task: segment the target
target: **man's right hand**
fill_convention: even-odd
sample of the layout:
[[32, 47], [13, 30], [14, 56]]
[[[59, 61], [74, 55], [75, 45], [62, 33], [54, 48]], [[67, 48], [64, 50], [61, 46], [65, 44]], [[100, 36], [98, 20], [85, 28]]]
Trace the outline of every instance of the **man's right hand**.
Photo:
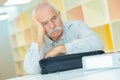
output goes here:
[[38, 21], [34, 15], [33, 14], [32, 19], [34, 28], [36, 32], [35, 35], [35, 39], [33, 40], [39, 44], [39, 49], [41, 49], [43, 47], [45, 38], [45, 30], [43, 26], [42, 26], [40, 22], [38, 22]]

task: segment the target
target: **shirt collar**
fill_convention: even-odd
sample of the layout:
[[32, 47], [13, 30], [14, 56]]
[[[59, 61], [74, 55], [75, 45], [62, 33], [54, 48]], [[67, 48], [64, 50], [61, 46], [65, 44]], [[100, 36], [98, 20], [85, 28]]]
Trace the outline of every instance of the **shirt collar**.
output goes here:
[[52, 41], [46, 34], [45, 38], [46, 36], [46, 41], [50, 43], [51, 44], [55, 41]]

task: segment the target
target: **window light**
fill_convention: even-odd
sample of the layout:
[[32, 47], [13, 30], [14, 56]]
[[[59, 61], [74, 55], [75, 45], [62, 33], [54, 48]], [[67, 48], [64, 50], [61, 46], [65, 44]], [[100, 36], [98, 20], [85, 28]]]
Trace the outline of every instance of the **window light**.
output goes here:
[[23, 4], [31, 2], [33, 0], [7, 0], [4, 5], [6, 6], [10, 5]]
[[0, 15], [0, 20], [4, 20], [9, 18], [9, 15], [5, 13], [1, 14]]

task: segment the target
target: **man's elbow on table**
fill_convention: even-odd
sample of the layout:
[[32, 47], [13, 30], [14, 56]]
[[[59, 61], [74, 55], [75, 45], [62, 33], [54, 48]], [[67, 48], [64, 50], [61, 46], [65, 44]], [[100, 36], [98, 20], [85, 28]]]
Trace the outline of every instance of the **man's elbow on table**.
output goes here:
[[34, 64], [28, 65], [24, 63], [24, 67], [23, 65], [25, 71], [29, 74], [40, 74], [40, 73], [41, 70], [39, 66], [34, 66]]

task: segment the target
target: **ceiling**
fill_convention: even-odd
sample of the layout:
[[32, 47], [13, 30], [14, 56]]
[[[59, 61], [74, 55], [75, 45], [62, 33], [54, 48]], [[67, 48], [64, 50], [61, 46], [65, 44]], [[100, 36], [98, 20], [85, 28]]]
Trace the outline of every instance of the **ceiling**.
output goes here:
[[0, 15], [6, 13], [5, 9], [4, 4], [7, 0], [0, 0]]
[[31, 8], [40, 2], [42, 0], [32, 0], [30, 3], [26, 4], [16, 5], [8, 6], [4, 6], [4, 3], [8, 0], [0, 0], [0, 15], [3, 14], [7, 13], [8, 14], [10, 15], [9, 20], [9, 21], [14, 19], [15, 17], [20, 15], [20, 14], [26, 10], [30, 9]]

